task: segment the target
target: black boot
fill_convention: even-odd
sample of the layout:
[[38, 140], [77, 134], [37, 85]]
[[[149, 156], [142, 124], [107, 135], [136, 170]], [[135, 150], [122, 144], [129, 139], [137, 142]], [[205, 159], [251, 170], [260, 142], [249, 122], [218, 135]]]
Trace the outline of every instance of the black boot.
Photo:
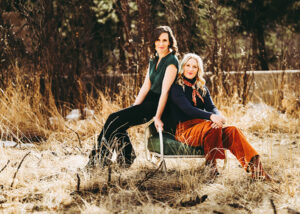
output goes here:
[[129, 168], [132, 164], [134, 161], [136, 157], [136, 155], [129, 138], [128, 134], [126, 132], [126, 135], [124, 135], [120, 138], [118, 139], [117, 148], [116, 150], [118, 155], [117, 158], [117, 162], [121, 168]]
[[89, 156], [89, 160], [87, 164], [86, 168], [93, 168], [97, 166], [100, 166], [102, 169], [112, 163], [111, 162], [110, 157], [111, 159], [111, 153], [108, 148], [108, 144], [105, 138], [103, 138], [99, 144], [100, 145], [98, 149], [96, 149], [95, 145]]

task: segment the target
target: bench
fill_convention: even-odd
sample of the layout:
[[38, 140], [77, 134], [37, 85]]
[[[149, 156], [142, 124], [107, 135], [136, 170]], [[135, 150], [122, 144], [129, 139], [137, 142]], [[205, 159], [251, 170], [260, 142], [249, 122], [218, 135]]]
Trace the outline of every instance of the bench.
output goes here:
[[[153, 119], [147, 123], [145, 131], [145, 145], [146, 159], [152, 163], [153, 163], [153, 157], [159, 159], [159, 166], [161, 165], [164, 172], [167, 170], [165, 159], [170, 158], [205, 158], [204, 151], [202, 147], [193, 147], [183, 143], [176, 140], [173, 134], [166, 132], [157, 132], [154, 124]], [[223, 168], [227, 167], [226, 166], [227, 162], [226, 149], [225, 151], [225, 156]]]

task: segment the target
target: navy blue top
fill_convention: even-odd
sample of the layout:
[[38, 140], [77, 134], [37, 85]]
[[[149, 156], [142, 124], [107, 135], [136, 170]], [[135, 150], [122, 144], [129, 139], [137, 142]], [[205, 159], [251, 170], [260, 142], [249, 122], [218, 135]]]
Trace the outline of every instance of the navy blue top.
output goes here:
[[[171, 105], [170, 106], [170, 114], [172, 122], [170, 129], [175, 130], [178, 123], [194, 119], [203, 119], [210, 120], [210, 116], [213, 114], [220, 114], [218, 110], [214, 104], [211, 98], [209, 91], [205, 85], [206, 91], [205, 96], [202, 96], [204, 100], [204, 104], [198, 96], [196, 96], [197, 105], [195, 107], [192, 100], [192, 96], [193, 88], [185, 85], [185, 91], [183, 87], [177, 84], [173, 84], [170, 90]], [[201, 96], [203, 94], [202, 90], [198, 90]], [[187, 80], [193, 84], [194, 80]]]

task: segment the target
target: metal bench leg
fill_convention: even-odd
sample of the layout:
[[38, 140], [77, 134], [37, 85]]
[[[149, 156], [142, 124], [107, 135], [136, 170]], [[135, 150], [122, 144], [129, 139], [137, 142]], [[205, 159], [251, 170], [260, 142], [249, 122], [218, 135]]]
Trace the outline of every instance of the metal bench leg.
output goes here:
[[160, 144], [160, 156], [162, 167], [162, 169], [166, 175], [167, 168], [166, 167], [166, 163], [164, 157], [164, 152], [163, 139], [162, 130], [160, 130], [162, 129], [158, 130], [159, 134]]

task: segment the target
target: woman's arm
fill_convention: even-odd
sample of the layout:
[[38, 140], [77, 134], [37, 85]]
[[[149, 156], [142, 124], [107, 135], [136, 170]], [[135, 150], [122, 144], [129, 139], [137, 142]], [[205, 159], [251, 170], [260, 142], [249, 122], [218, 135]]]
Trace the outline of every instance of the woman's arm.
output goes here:
[[221, 113], [220, 113], [215, 105], [216, 104], [214, 104], [209, 91], [207, 87], [205, 87], [206, 89], [206, 94], [204, 98], [205, 108], [208, 112], [212, 112], [214, 114], [221, 115]]
[[[205, 111], [196, 107], [191, 104], [183, 91], [182, 87], [178, 85], [173, 85], [172, 88], [171, 98], [172, 100], [177, 106], [180, 110], [190, 117], [196, 119], [198, 119], [196, 118], [210, 120], [213, 122], [212, 126], [213, 128], [217, 128], [222, 127], [223, 123], [225, 123], [225, 119], [223, 116], [215, 114], [215, 112]], [[217, 109], [214, 105], [209, 95], [210, 94], [206, 94], [205, 101], [205, 105], [209, 105], [208, 109], [209, 108], [214, 108], [217, 113], [220, 114], [217, 110]], [[211, 103], [207, 103], [208, 98], [210, 99]]]
[[182, 87], [178, 85], [173, 85], [171, 91], [172, 89], [171, 97], [172, 101], [176, 104], [179, 109], [187, 115], [192, 118], [197, 119], [197, 118], [202, 119], [210, 120], [213, 122], [212, 127], [215, 128], [221, 128], [225, 122], [225, 118], [219, 112], [211, 99], [208, 90], [206, 95], [205, 96], [204, 101], [206, 106], [205, 108], [206, 110], [210, 109], [212, 111], [205, 111], [196, 107], [191, 104], [186, 96], [183, 91]]
[[162, 85], [162, 89], [158, 105], [155, 117], [154, 116], [154, 120], [155, 126], [157, 130], [161, 129], [162, 131], [163, 127], [163, 122], [161, 121], [161, 117], [164, 110], [165, 106], [167, 102], [168, 96], [170, 89], [170, 88], [174, 81], [176, 77], [177, 73], [177, 69], [175, 65], [172, 64], [167, 67], [163, 81]]
[[209, 120], [212, 113], [210, 112], [205, 111], [196, 107], [192, 105], [186, 96], [181, 86], [176, 84], [172, 86], [171, 98], [173, 102], [183, 113], [187, 115], [191, 118], [198, 119], [204, 119]]
[[143, 102], [151, 87], [151, 82], [149, 76], [149, 68], [145, 78], [144, 82], [138, 94], [138, 96], [137, 96], [133, 105], [137, 105], [142, 103]]
[[209, 90], [206, 87], [207, 93], [205, 97], [205, 109], [208, 111], [214, 113], [210, 116], [210, 120], [213, 122], [212, 127], [213, 128], [222, 128], [225, 123], [226, 120], [225, 119], [221, 113], [216, 107], [213, 102], [211, 97], [210, 94]]

